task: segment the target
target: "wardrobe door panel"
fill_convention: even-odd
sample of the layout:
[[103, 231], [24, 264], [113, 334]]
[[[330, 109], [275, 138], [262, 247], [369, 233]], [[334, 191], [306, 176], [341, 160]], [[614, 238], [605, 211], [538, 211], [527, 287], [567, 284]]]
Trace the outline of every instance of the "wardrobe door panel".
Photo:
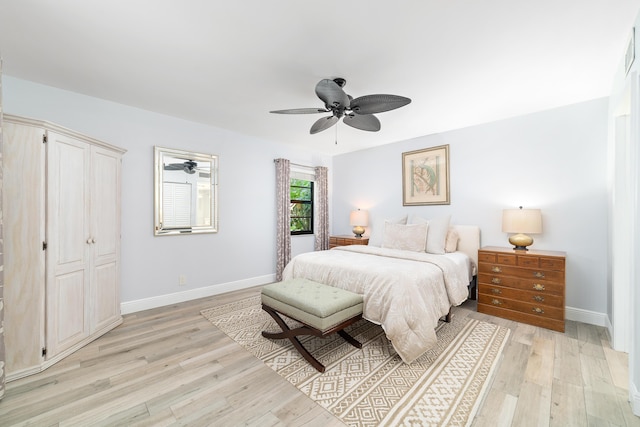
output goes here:
[[89, 315], [86, 302], [90, 292], [90, 253], [91, 245], [90, 226], [86, 212], [90, 195], [89, 174], [91, 147], [88, 143], [49, 131], [47, 153], [48, 178], [47, 193], [47, 238], [50, 243], [47, 252], [47, 358], [53, 357], [88, 336], [90, 331]]
[[118, 264], [114, 262], [99, 265], [95, 270], [95, 274], [94, 281], [95, 285], [94, 290], [93, 306], [91, 312], [93, 317], [92, 322], [92, 330], [99, 330], [113, 323], [118, 318], [120, 313], [119, 290], [119, 282], [118, 278], [119, 274]]
[[93, 185], [91, 207], [93, 249], [96, 265], [115, 262], [119, 254], [120, 238], [120, 196], [119, 192], [120, 174], [120, 158], [112, 152], [96, 148], [92, 160]]
[[51, 133], [49, 133], [49, 182], [48, 201], [51, 208], [49, 213], [51, 220], [56, 222], [56, 227], [49, 227], [50, 232], [55, 234], [56, 257], [54, 261], [57, 272], [68, 269], [76, 270], [80, 267], [84, 268], [87, 261], [87, 241], [89, 237], [89, 226], [85, 211], [89, 198], [88, 172], [89, 170], [90, 146], [85, 143]]
[[84, 271], [79, 271], [57, 276], [54, 282], [49, 286], [47, 298], [51, 309], [55, 311], [55, 316], [50, 317], [49, 329], [47, 331], [47, 356], [52, 356], [65, 349], [70, 347], [88, 337], [89, 333], [87, 319], [85, 313], [85, 305], [86, 291]]
[[92, 223], [92, 269], [94, 273], [92, 280], [92, 331], [99, 330], [120, 319], [119, 287], [120, 263], [120, 183], [121, 157], [116, 153], [95, 146], [92, 153], [92, 183], [91, 202], [90, 206]]

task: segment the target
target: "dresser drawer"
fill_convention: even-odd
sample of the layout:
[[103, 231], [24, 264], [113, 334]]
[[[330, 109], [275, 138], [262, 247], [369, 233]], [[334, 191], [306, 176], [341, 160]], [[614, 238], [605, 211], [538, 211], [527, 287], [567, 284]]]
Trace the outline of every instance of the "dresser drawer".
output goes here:
[[532, 291], [485, 284], [486, 283], [478, 283], [478, 293], [488, 295], [488, 296], [512, 299], [535, 304], [541, 304], [559, 308], [563, 308], [564, 300], [563, 295], [556, 295], [549, 293]]
[[478, 304], [484, 304], [494, 306], [498, 308], [520, 312], [532, 316], [560, 320], [560, 319], [564, 320], [564, 309], [538, 304], [515, 300], [483, 294], [478, 294]]
[[484, 252], [480, 252], [478, 256], [479, 263], [480, 262], [495, 263], [507, 265], [517, 265], [517, 259], [515, 254], [505, 254]]
[[496, 285], [504, 287], [520, 289], [520, 290], [531, 291], [547, 294], [552, 294], [564, 296], [564, 282], [555, 282], [530, 279], [523, 279], [515, 277], [488, 274], [484, 273], [480, 273], [478, 276], [478, 284], [492, 285]]
[[515, 321], [537, 326], [561, 332], [564, 332], [565, 328], [565, 323], [564, 318], [560, 319], [555, 319], [521, 312], [497, 307], [493, 305], [478, 303], [478, 312], [487, 314]]
[[551, 270], [547, 270], [540, 268], [524, 268], [516, 266], [508, 266], [492, 263], [481, 263], [479, 265], [479, 273], [485, 273], [503, 276], [509, 276], [527, 279], [551, 281], [560, 282], [564, 282], [564, 271]]
[[565, 267], [565, 263], [563, 258], [542, 257], [530, 256], [518, 256], [517, 263], [518, 266], [533, 268], [538, 268], [544, 270], [549, 270], [564, 271]]

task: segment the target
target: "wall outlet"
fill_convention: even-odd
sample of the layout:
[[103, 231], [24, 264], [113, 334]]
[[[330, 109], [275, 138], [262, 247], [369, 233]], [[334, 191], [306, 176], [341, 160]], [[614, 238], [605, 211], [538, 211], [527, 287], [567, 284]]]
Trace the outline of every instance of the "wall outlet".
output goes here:
[[187, 279], [186, 275], [180, 275], [179, 278], [179, 285], [182, 286], [186, 285], [187, 283]]

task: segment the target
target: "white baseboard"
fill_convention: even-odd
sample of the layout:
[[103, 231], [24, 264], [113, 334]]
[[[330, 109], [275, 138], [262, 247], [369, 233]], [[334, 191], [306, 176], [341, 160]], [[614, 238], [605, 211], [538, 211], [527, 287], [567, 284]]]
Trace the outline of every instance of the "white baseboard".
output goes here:
[[121, 312], [123, 315], [173, 304], [216, 295], [228, 292], [266, 284], [271, 283], [275, 281], [275, 274], [271, 274], [243, 280], [213, 285], [206, 287], [193, 289], [175, 293], [162, 295], [133, 301], [121, 302]]
[[608, 319], [605, 313], [600, 313], [596, 312], [567, 306], [565, 309], [565, 316], [567, 320], [570, 320], [598, 326], [607, 327]]
[[630, 395], [630, 402], [633, 413], [637, 416], [640, 416], [640, 391], [636, 385], [632, 382], [631, 381], [629, 385]]

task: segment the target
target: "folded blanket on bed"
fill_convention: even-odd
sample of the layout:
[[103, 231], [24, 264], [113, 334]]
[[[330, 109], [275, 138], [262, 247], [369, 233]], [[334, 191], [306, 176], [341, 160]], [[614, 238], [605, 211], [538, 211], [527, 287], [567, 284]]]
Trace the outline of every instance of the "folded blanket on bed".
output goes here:
[[439, 319], [448, 313], [450, 306], [462, 303], [467, 298], [468, 272], [445, 256], [368, 246], [341, 246], [328, 251], [310, 252], [296, 256], [286, 267], [283, 273], [283, 279], [301, 277], [361, 294], [364, 298], [363, 317], [372, 322], [381, 324], [394, 347], [404, 362], [411, 363], [436, 343], [435, 328]]

